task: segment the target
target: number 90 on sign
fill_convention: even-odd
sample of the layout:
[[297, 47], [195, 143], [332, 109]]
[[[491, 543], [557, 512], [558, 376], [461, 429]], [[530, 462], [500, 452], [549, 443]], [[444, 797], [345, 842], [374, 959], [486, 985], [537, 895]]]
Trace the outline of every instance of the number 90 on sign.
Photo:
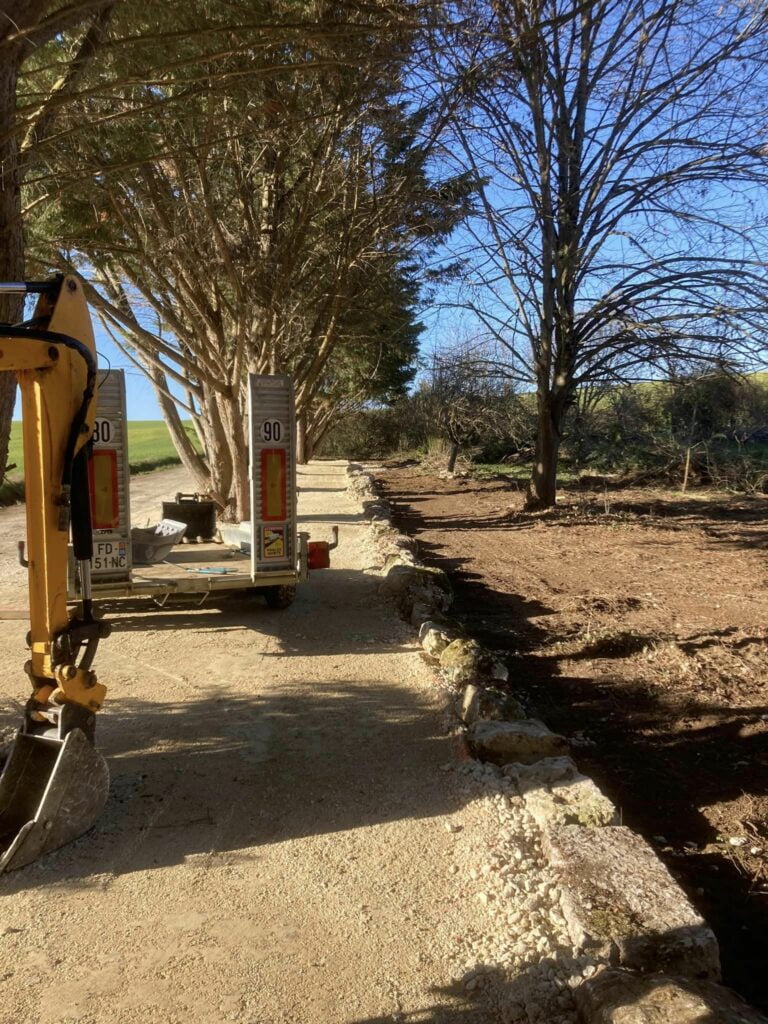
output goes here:
[[281, 421], [276, 419], [266, 419], [262, 421], [260, 432], [261, 440], [266, 443], [279, 443], [285, 440], [285, 432], [284, 427]]

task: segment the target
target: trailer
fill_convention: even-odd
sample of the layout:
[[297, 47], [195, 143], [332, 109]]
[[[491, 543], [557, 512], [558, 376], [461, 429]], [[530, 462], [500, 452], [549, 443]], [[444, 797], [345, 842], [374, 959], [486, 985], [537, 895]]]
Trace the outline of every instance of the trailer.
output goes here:
[[[334, 528], [334, 542], [310, 542], [309, 534], [297, 530], [296, 429], [293, 383], [284, 375], [248, 375], [248, 419], [251, 520], [239, 523], [206, 527], [208, 507], [205, 496], [177, 494], [173, 501], [163, 502], [164, 522], [175, 521], [186, 527], [186, 543], [176, 544], [152, 564], [139, 564], [136, 557], [147, 541], [146, 532], [131, 527], [126, 401], [124, 371], [113, 369], [99, 386], [91, 476], [94, 555], [90, 569], [94, 597], [109, 599], [150, 597], [161, 607], [173, 596], [192, 595], [201, 605], [211, 596], [241, 591], [263, 594], [270, 607], [285, 608], [292, 602], [297, 584], [307, 580], [310, 567], [326, 567], [329, 550], [336, 546], [338, 534]], [[78, 601], [80, 592], [79, 573], [72, 558], [70, 565], [69, 598]], [[162, 533], [157, 534], [157, 545], [162, 548]]]

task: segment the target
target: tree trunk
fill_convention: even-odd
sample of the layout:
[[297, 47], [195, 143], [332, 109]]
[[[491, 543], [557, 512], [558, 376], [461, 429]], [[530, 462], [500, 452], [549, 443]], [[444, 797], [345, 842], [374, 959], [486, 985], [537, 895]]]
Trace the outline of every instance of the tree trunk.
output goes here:
[[321, 418], [313, 424], [309, 436], [308, 444], [309, 452], [309, 460], [313, 459], [315, 451], [317, 451], [330, 427], [334, 421], [334, 417], [330, 415]]
[[232, 480], [229, 493], [229, 500], [221, 516], [222, 520], [235, 522], [249, 519], [250, 513], [250, 499], [248, 449], [246, 438], [246, 430], [238, 395], [220, 395], [216, 397], [223, 430], [227, 443], [232, 470]]
[[8, 465], [8, 455], [11, 427], [16, 395], [16, 377], [14, 373], [8, 371], [0, 373], [0, 485], [5, 475], [10, 469]]
[[[18, 142], [14, 129], [16, 101], [17, 63], [11, 56], [0, 65], [0, 281], [21, 281], [24, 275], [24, 246], [21, 209]], [[5, 473], [16, 390], [16, 378], [14, 373], [4, 371], [0, 376], [0, 483]], [[18, 322], [23, 316], [23, 296], [0, 296], [0, 322]]]
[[227, 507], [232, 485], [232, 464], [226, 431], [222, 422], [218, 402], [218, 393], [208, 385], [203, 384], [203, 395], [200, 403], [204, 450], [210, 477], [212, 494], [222, 510]]
[[451, 475], [454, 471], [460, 447], [458, 443], [452, 442], [447, 465], [447, 472]]
[[684, 472], [681, 489], [682, 493], [686, 493], [689, 478], [691, 461], [691, 446], [687, 447], [686, 456], [684, 468]]
[[309, 452], [309, 443], [307, 425], [307, 416], [306, 411], [302, 411], [297, 415], [296, 424], [296, 460], [299, 465], [306, 465], [311, 456]]
[[535, 459], [525, 505], [526, 509], [532, 511], [547, 509], [556, 506], [557, 473], [564, 406], [562, 401], [548, 394], [538, 396], [538, 416]]
[[210, 476], [206, 464], [194, 447], [186, 431], [177, 407], [168, 394], [168, 385], [164, 374], [153, 366], [148, 372], [155, 386], [155, 393], [173, 443], [184, 466], [193, 478], [196, 487], [202, 492], [208, 492], [210, 485]]

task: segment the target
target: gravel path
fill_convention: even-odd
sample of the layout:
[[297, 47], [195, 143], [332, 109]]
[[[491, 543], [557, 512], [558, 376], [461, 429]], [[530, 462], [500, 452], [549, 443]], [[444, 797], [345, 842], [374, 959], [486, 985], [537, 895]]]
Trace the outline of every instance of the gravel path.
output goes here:
[[[0, 1021], [17, 1024], [182, 1024], [236, 1021], [245, 1024], [381, 1024], [392, 1021], [486, 1024], [522, 1020], [571, 1021], [562, 965], [543, 956], [560, 931], [535, 874], [536, 838], [509, 819], [515, 804], [499, 792], [495, 771], [460, 767], [441, 712], [443, 700], [408, 631], [380, 604], [361, 518], [346, 495], [343, 464], [321, 463], [302, 471], [300, 515], [316, 540], [329, 536], [332, 523], [340, 523], [341, 541], [330, 570], [315, 574], [289, 610], [272, 612], [258, 602], [157, 611], [140, 604], [111, 613], [115, 632], [99, 651], [100, 678], [110, 688], [98, 736], [112, 772], [112, 793], [105, 813], [90, 834], [28, 868], [0, 878]], [[0, 726], [8, 726], [13, 702], [24, 700], [25, 621], [10, 615], [25, 606], [24, 573], [13, 564], [24, 511], [18, 507], [0, 512], [0, 651], [7, 666], [0, 688]], [[135, 521], [157, 513], [161, 497], [188, 488], [181, 470], [139, 477], [134, 502]]]

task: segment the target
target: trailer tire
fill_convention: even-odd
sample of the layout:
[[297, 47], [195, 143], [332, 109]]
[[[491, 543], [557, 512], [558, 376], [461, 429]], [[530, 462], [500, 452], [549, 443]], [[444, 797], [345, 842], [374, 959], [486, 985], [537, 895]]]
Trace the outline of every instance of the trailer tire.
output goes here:
[[291, 585], [264, 587], [262, 592], [267, 604], [271, 609], [280, 610], [287, 608], [293, 603], [296, 595], [296, 587]]

